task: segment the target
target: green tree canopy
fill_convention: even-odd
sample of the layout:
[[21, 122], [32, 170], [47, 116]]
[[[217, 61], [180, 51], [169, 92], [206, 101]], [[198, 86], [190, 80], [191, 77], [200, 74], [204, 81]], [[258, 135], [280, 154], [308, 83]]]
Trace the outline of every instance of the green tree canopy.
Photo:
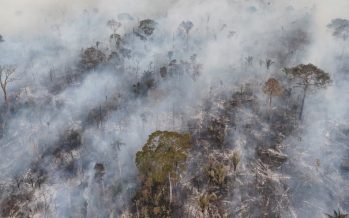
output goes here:
[[288, 77], [292, 80], [299, 80], [298, 86], [299, 85], [306, 86], [325, 87], [331, 82], [330, 75], [311, 63], [310, 63], [306, 65], [305, 64], [301, 64], [291, 68], [285, 68], [285, 71]]
[[284, 69], [286, 74], [289, 78], [290, 79], [296, 81], [297, 86], [303, 87], [303, 96], [301, 104], [301, 109], [299, 115], [299, 120], [300, 118], [301, 120], [304, 106], [304, 104], [307, 92], [310, 88], [324, 88], [326, 87], [332, 82], [329, 73], [327, 73], [310, 63], [306, 65], [302, 64], [301, 64], [291, 68], [286, 68]]
[[176, 132], [160, 131], [156, 131], [150, 135], [147, 142], [143, 147], [142, 151], [137, 152], [136, 157], [136, 164], [139, 170], [141, 175], [147, 178], [150, 177], [153, 181], [157, 182], [162, 183], [167, 179], [169, 174], [173, 178], [177, 177], [177, 169], [183, 169], [185, 165], [185, 161], [187, 157], [187, 150], [191, 147], [189, 134], [181, 134]]

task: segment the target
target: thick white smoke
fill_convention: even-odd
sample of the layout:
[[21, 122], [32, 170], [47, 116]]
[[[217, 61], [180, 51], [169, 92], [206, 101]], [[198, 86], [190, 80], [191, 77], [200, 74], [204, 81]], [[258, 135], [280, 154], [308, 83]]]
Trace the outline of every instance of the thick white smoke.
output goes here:
[[[331, 74], [333, 81], [332, 86], [308, 96], [304, 111], [305, 117], [298, 132], [284, 141], [290, 162], [281, 172], [291, 177], [287, 183], [291, 189], [291, 207], [296, 217], [318, 217], [337, 208], [348, 209], [348, 176], [341, 171], [342, 160], [348, 158], [347, 132], [349, 117], [347, 112], [349, 96], [347, 90], [349, 79], [346, 75], [349, 68], [345, 60], [348, 55], [348, 41], [336, 39], [327, 25], [335, 18], [349, 19], [348, 10], [349, 4], [347, 0], [328, 1], [324, 0], [240, 0], [127, 0], [0, 0], [0, 33], [5, 41], [0, 43], [0, 65], [16, 65], [16, 81], [9, 84], [9, 94], [18, 93], [21, 104], [19, 111], [3, 113], [6, 128], [0, 141], [0, 181], [11, 180], [32, 166], [40, 157], [45, 161], [42, 167], [47, 171], [50, 179], [36, 194], [39, 201], [46, 192], [52, 193], [51, 205], [58, 205], [50, 210], [57, 217], [67, 216], [73, 200], [64, 196], [73, 196], [80, 191], [75, 200], [82, 203], [86, 198], [89, 203], [86, 216], [94, 217], [95, 211], [99, 209], [116, 214], [123, 205], [124, 198], [117, 199], [117, 208], [110, 205], [98, 209], [97, 202], [109, 196], [95, 195], [93, 177], [95, 163], [102, 162], [108, 167], [105, 174], [107, 184], [123, 184], [122, 195], [128, 200], [132, 194], [127, 192], [136, 184], [135, 153], [146, 141], [148, 135], [155, 130], [186, 130], [187, 121], [198, 114], [204, 100], [215, 93], [238, 91], [241, 84], [252, 81], [261, 84], [269, 77], [280, 72], [282, 67], [288, 67], [303, 63], [313, 63]], [[123, 37], [132, 32], [137, 26], [139, 21], [148, 18], [155, 20], [158, 24], [152, 40], [143, 41], [133, 36], [126, 40], [133, 57], [124, 61], [124, 69], [119, 69], [114, 66], [98, 67], [89, 71], [78, 84], [63, 88], [59, 94], [53, 92], [49, 81], [54, 71], [54, 81], [64, 80], [68, 72], [79, 64], [82, 49], [95, 46], [98, 41], [102, 50], [110, 54], [113, 45], [109, 38], [112, 31], [106, 24], [109, 19], [119, 19], [123, 26], [118, 30]], [[132, 92], [132, 85], [140, 79], [145, 71], [159, 68], [168, 61], [169, 51], [176, 51], [173, 59], [188, 61], [196, 54], [196, 62], [200, 64], [200, 77], [193, 79], [188, 76], [184, 78], [176, 77], [158, 84], [158, 90], [148, 93], [147, 98], [136, 98]], [[56, 158], [44, 153], [52, 150], [68, 129], [81, 130], [87, 121], [91, 123], [82, 131], [83, 152], [70, 154], [82, 162], [75, 165], [79, 170], [88, 168], [90, 172], [79, 172], [80, 181], [67, 181], [63, 171], [53, 163]], [[100, 117], [102, 105], [112, 105], [118, 108], [106, 113], [104, 121], [88, 121], [87, 115], [93, 108]], [[192, 21], [194, 25], [188, 36], [188, 44], [177, 29], [182, 21]], [[276, 62], [271, 68], [259, 67], [259, 61], [269, 58]], [[254, 56], [253, 67], [245, 66], [247, 56]], [[122, 19], [120, 14], [129, 14], [129, 19]], [[116, 143], [121, 143], [120, 151], [113, 147]], [[263, 103], [264, 95], [257, 93]], [[1, 99], [0, 103], [3, 107], [6, 103]]]

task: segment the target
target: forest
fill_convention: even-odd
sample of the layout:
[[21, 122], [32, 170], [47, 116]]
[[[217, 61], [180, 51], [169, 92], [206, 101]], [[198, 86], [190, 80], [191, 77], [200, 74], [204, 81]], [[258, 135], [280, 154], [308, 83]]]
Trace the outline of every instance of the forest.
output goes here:
[[346, 0], [325, 1], [307, 0], [94, 0], [25, 0], [0, 1], [0, 140], [0, 217], [60, 218], [64, 217], [93, 218], [236, 218], [349, 218], [349, 61], [349, 18], [348, 14], [349, 4]]

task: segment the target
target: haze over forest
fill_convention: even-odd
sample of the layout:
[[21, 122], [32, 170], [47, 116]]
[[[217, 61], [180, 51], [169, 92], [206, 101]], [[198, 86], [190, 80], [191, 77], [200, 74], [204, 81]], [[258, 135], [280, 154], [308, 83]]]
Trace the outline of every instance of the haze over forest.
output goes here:
[[349, 217], [349, 40], [349, 0], [85, 0], [0, 0], [0, 217], [82, 217], [97, 218], [189, 217], [202, 218], [253, 217], [260, 218]]

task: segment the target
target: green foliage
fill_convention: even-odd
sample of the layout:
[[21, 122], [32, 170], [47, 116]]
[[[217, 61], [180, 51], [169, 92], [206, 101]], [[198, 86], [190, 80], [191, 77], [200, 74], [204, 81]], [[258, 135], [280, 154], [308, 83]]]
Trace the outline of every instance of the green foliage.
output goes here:
[[171, 190], [170, 186], [174, 184], [179, 177], [180, 172], [185, 168], [185, 163], [187, 156], [187, 150], [191, 147], [189, 134], [181, 134], [176, 132], [160, 131], [156, 131], [150, 135], [147, 142], [143, 147], [141, 151], [137, 152], [136, 157], [136, 165], [139, 171], [142, 182], [141, 189], [137, 193], [134, 199], [136, 206], [137, 213], [142, 217], [168, 217], [171, 210]]
[[338, 208], [338, 211], [334, 210], [334, 211], [333, 215], [326, 214], [327, 217], [330, 218], [345, 218], [349, 217], [349, 214], [342, 214]]
[[163, 183], [166, 179], [170, 173], [172, 178], [176, 177], [176, 169], [183, 169], [185, 165], [185, 161], [187, 157], [187, 150], [191, 147], [189, 134], [182, 134], [174, 132], [162, 131], [156, 131], [150, 135], [148, 140], [141, 151], [137, 152], [136, 157], [136, 164], [141, 174], [146, 177], [149, 177], [156, 182]]
[[291, 68], [286, 68], [284, 69], [286, 74], [292, 80], [300, 80], [299, 86], [300, 85], [306, 86], [325, 87], [331, 83], [330, 75], [317, 67], [314, 65], [309, 63], [308, 65], [301, 64]]

